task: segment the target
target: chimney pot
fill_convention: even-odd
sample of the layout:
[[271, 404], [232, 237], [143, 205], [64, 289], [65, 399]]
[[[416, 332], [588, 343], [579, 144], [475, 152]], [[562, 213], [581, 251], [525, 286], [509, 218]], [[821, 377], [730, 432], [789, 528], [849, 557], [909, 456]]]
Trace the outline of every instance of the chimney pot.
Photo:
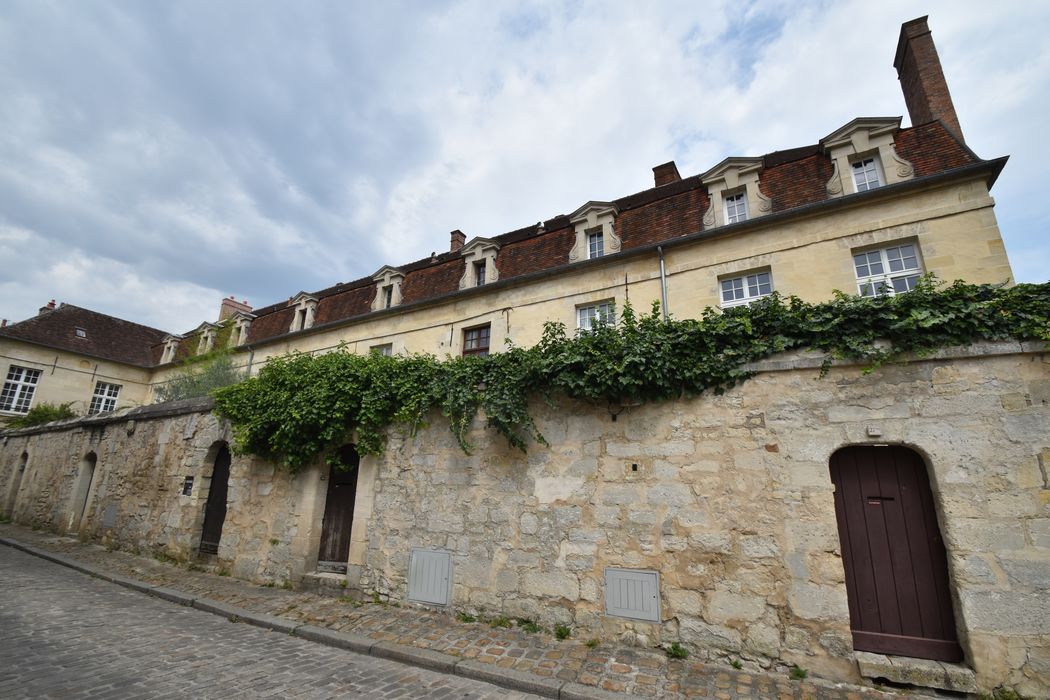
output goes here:
[[911, 121], [913, 126], [939, 119], [959, 140], [965, 142], [933, 39], [927, 23], [927, 15], [902, 24], [894, 62]]
[[459, 250], [464, 246], [466, 239], [466, 235], [460, 230], [456, 229], [451, 232], [450, 237], [450, 252], [455, 252]]
[[0, 319], [0, 328], [6, 327], [8, 323], [8, 321], [5, 317], [5, 319]]
[[221, 303], [218, 321], [222, 321], [232, 317], [236, 312], [251, 313], [252, 307], [248, 304], [246, 300], [242, 302], [238, 302], [232, 294], [230, 297], [223, 299]]
[[53, 299], [39, 309], [38, 315], [42, 315], [50, 312], [54, 310], [56, 306], [56, 301]]
[[653, 167], [655, 186], [658, 187], [676, 182], [681, 181], [681, 177], [674, 161], [673, 160], [666, 163]]

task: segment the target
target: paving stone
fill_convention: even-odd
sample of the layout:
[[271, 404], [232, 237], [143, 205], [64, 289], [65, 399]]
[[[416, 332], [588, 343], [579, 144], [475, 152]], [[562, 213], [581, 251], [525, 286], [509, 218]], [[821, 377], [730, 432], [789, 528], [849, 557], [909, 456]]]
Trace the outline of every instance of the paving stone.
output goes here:
[[[93, 673], [90, 685], [72, 691], [58, 679], [54, 695], [71, 694], [81, 697], [114, 697], [123, 694], [157, 697], [208, 697], [200, 683], [219, 682], [221, 674], [209, 668], [224, 657], [238, 683], [228, 692], [213, 694], [225, 700], [241, 697], [327, 697], [353, 695], [381, 698], [408, 697], [516, 698], [532, 682], [537, 694], [553, 697], [554, 688], [565, 698], [656, 697], [666, 698], [725, 697], [732, 700], [778, 698], [840, 699], [867, 700], [897, 696], [867, 688], [792, 684], [781, 674], [737, 671], [716, 663], [670, 661], [658, 651], [608, 644], [590, 650], [581, 639], [557, 640], [549, 633], [529, 633], [519, 628], [493, 628], [483, 622], [461, 623], [447, 614], [427, 609], [349, 601], [300, 591], [261, 586], [78, 541], [9, 524], [0, 525], [0, 540], [81, 563], [103, 578], [155, 594], [157, 588], [174, 590], [215, 612], [286, 632], [294, 629], [294, 636], [263, 630], [145, 596], [65, 569], [66, 575], [56, 577], [69, 585], [70, 577], [87, 586], [100, 586], [121, 601], [137, 601], [163, 611], [133, 624], [125, 634], [162, 635], [164, 654], [144, 665], [141, 677], [118, 664], [112, 676], [99, 674], [110, 666], [73, 667], [91, 653], [67, 661], [71, 673]], [[409, 658], [413, 663], [444, 669], [478, 669], [471, 678], [442, 675], [423, 668], [409, 668], [374, 654]], [[36, 674], [42, 683], [51, 671], [48, 652], [34, 658], [20, 657], [20, 673]], [[178, 627], [180, 614], [210, 618], [203, 640]], [[0, 623], [7, 624], [7, 610], [25, 594], [0, 582]], [[87, 625], [72, 630], [93, 649], [113, 635]], [[55, 570], [58, 566], [0, 546], [0, 566], [13, 555]], [[248, 630], [257, 637], [238, 654], [223, 649], [228, 637], [244, 640]], [[6, 671], [0, 667], [0, 697], [30, 697], [15, 678], [13, 695], [5, 691]], [[362, 660], [364, 668], [331, 666], [329, 653]], [[474, 677], [492, 679], [520, 690], [482, 686]], [[454, 682], [475, 683], [486, 690], [462, 691]], [[66, 631], [56, 619], [48, 630], [62, 638]], [[9, 640], [0, 640], [0, 658], [4, 657]], [[372, 657], [358, 657], [344, 650], [372, 653]], [[116, 686], [130, 679], [146, 685]], [[82, 624], [99, 618], [88, 614]]]

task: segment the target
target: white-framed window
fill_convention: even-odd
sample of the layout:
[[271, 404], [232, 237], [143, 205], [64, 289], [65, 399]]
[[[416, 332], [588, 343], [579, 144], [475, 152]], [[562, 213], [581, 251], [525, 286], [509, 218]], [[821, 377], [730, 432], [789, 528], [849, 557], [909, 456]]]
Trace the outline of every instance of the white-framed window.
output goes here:
[[736, 194], [726, 195], [724, 201], [724, 207], [726, 223], [729, 224], [746, 221], [748, 217], [747, 201], [745, 192], [740, 192]]
[[860, 296], [870, 297], [882, 294], [891, 295], [908, 291], [914, 288], [923, 273], [916, 244], [909, 243], [885, 248], [854, 253], [853, 258]]
[[393, 353], [392, 348], [392, 343], [387, 343], [385, 344], [374, 345], [369, 348], [369, 353], [385, 356], [392, 356]]
[[869, 157], [852, 163], [852, 170], [855, 187], [857, 192], [862, 192], [882, 186], [878, 163], [876, 157]]
[[483, 286], [486, 282], [486, 261], [482, 261], [474, 263], [475, 282], [475, 286]]
[[771, 272], [766, 271], [730, 278], [720, 279], [721, 303], [722, 308], [748, 304], [761, 297], [768, 295], [772, 292]]
[[600, 228], [599, 230], [587, 233], [588, 259], [592, 259], [604, 256], [604, 233]]
[[88, 410], [89, 415], [111, 411], [115, 409], [121, 385], [114, 384], [98, 381], [95, 388]]
[[86, 329], [77, 327], [75, 329], [75, 336], [78, 338], [86, 338], [87, 334]]
[[3, 388], [0, 392], [0, 411], [4, 411], [27, 414], [31, 406], [37, 384], [41, 375], [41, 370], [27, 368], [11, 365], [8, 372]]
[[611, 300], [597, 304], [577, 307], [577, 328], [584, 331], [590, 331], [599, 319], [606, 324], [611, 324], [615, 322], [615, 315], [614, 304]]

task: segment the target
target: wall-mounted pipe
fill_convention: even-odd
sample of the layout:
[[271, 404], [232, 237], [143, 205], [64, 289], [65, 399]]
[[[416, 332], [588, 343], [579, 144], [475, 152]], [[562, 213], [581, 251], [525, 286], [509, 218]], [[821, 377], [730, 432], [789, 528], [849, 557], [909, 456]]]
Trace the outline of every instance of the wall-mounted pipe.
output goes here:
[[663, 315], [663, 319], [666, 323], [669, 317], [667, 297], [667, 291], [664, 252], [661, 245], [656, 247], [659, 255], [659, 263], [661, 290], [661, 306]]

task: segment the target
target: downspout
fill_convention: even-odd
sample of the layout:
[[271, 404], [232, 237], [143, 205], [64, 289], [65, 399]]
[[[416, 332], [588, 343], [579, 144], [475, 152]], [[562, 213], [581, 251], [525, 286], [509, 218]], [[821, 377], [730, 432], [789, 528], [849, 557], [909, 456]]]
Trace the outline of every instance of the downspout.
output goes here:
[[669, 316], [668, 312], [667, 293], [665, 262], [662, 246], [657, 246], [657, 251], [659, 255], [660, 282], [661, 286], [661, 304], [664, 322], [668, 321]]

